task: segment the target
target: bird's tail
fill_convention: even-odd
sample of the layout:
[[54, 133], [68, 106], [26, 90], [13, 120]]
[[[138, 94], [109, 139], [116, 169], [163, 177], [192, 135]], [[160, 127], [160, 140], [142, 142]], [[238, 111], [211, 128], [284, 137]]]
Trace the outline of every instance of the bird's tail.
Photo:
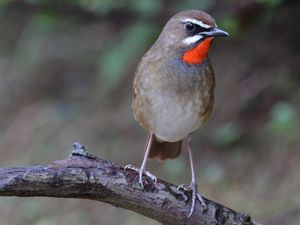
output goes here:
[[158, 158], [159, 160], [172, 159], [176, 158], [180, 155], [182, 147], [182, 140], [175, 142], [170, 142], [160, 141], [154, 136], [153, 135], [153, 140], [150, 149], [149, 158]]

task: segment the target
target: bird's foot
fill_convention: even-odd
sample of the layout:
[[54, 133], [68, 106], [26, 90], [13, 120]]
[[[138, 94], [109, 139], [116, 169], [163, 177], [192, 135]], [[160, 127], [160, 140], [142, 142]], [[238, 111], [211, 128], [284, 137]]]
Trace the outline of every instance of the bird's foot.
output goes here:
[[199, 200], [202, 207], [206, 207], [206, 205], [202, 196], [200, 193], [197, 193], [197, 184], [194, 182], [193, 182], [189, 185], [191, 186], [188, 186], [184, 184], [179, 185], [177, 189], [179, 190], [182, 189], [185, 191], [192, 191], [192, 202], [190, 210], [188, 217], [189, 218], [193, 213], [195, 209], [195, 204], [197, 199]]
[[135, 171], [139, 173], [139, 178], [138, 182], [140, 186], [140, 190], [141, 188], [143, 191], [144, 187], [143, 178], [143, 174], [150, 178], [154, 183], [155, 184], [157, 183], [157, 179], [154, 175], [147, 171], [132, 165], [133, 164], [129, 164], [125, 166], [124, 169], [127, 170], [129, 169]]
[[179, 186], [178, 184], [177, 190], [179, 190], [183, 189], [185, 191], [191, 191], [191, 188], [185, 184], [180, 184]]

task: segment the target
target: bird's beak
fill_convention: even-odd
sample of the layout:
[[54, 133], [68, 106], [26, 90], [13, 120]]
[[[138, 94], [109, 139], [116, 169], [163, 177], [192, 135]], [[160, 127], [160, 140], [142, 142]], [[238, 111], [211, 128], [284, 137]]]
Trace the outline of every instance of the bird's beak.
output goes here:
[[201, 32], [200, 34], [207, 37], [224, 37], [229, 36], [229, 33], [218, 28], [215, 27], [209, 30], [210, 31]]

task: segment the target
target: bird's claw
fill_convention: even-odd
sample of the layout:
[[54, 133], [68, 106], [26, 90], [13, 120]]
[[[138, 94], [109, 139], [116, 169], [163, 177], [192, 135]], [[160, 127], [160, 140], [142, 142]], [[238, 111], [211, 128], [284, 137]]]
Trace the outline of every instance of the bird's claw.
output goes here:
[[183, 189], [185, 191], [191, 191], [192, 190], [191, 187], [190, 187], [185, 184], [180, 184], [179, 186], [178, 184], [177, 190], [179, 190]]
[[183, 189], [185, 191], [192, 191], [192, 202], [190, 210], [188, 217], [189, 218], [193, 213], [195, 209], [195, 204], [197, 199], [199, 200], [202, 207], [206, 207], [206, 203], [205, 203], [203, 198], [201, 194], [199, 193], [197, 193], [197, 187], [196, 183], [191, 183], [190, 186], [188, 186], [184, 184], [179, 185], [177, 188], [178, 190]]
[[156, 176], [155, 176], [149, 172], [144, 170], [145, 171], [141, 171], [141, 169], [137, 167], [132, 165], [133, 164], [129, 164], [124, 167], [125, 170], [130, 169], [139, 173], [139, 180], [138, 182], [142, 190], [143, 188], [144, 190], [143, 178], [143, 174], [150, 178], [154, 183], [155, 184], [157, 183], [157, 179]]
[[138, 168], [131, 164], [129, 164], [125, 166], [124, 167], [125, 170], [129, 169], [133, 170], [137, 172], [139, 172], [139, 168]]
[[153, 181], [156, 185], [157, 181], [157, 177], [152, 174], [148, 171], [144, 171], [143, 173], [152, 180], [153, 180]]
[[195, 204], [197, 199], [199, 200], [202, 207], [206, 207], [206, 205], [202, 196], [200, 193], [197, 193], [197, 184], [193, 182], [190, 185], [191, 190], [192, 188], [192, 203], [188, 217], [189, 218], [193, 213], [195, 209]]

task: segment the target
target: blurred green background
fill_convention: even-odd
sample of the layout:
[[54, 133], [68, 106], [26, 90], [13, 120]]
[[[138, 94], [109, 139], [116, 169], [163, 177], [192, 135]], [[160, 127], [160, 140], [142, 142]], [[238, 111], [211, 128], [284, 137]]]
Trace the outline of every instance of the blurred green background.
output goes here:
[[[143, 157], [147, 133], [133, 118], [131, 107], [133, 73], [140, 59], [155, 40], [169, 17], [183, 9], [202, 9], [213, 15], [221, 28], [231, 33], [231, 37], [215, 41], [210, 53], [216, 76], [216, 103], [212, 117], [207, 124], [194, 134], [193, 143], [196, 161], [199, 189], [204, 195], [239, 211], [248, 212], [260, 223], [276, 225], [300, 225], [300, 105], [300, 60], [299, 0], [189, 0], [185, 1], [157, 0], [75, 0], [71, 1], [45, 0], [32, 0], [22, 1], [0, 0], [0, 167], [44, 164], [69, 156], [73, 142], [78, 141], [86, 146], [89, 152], [124, 165], [130, 163], [139, 165]], [[125, 210], [97, 202], [85, 200], [0, 197], [0, 225], [67, 225], [71, 224], [90, 225], [113, 225], [117, 224], [132, 225], [158, 225], [155, 221]], [[148, 169], [157, 176], [177, 184], [190, 182], [187, 152], [183, 152], [179, 159], [162, 163], [155, 161], [148, 162]]]

